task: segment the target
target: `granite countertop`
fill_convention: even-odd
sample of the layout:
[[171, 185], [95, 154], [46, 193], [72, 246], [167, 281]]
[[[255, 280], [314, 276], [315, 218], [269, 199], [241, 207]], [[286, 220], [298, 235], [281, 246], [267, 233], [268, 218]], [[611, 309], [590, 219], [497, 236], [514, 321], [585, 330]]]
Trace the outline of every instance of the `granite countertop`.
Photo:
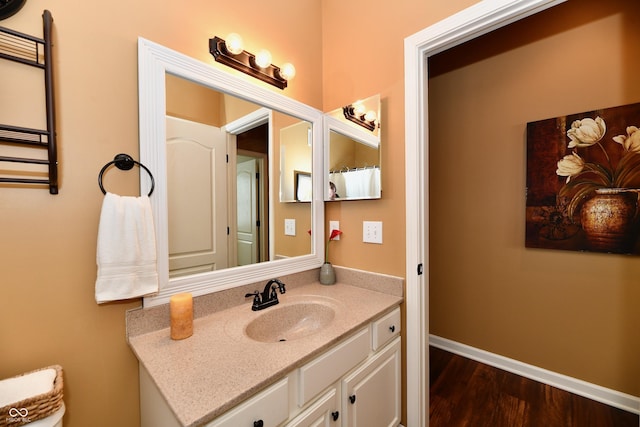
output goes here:
[[[137, 358], [148, 372], [180, 423], [185, 427], [198, 426], [210, 421], [283, 377], [378, 317], [402, 303], [402, 279], [398, 279], [401, 286], [392, 285], [393, 292], [381, 292], [358, 286], [358, 280], [354, 281], [356, 285], [343, 283], [339, 280], [335, 285], [325, 286], [315, 282], [288, 287], [286, 293], [279, 296], [280, 304], [260, 311], [252, 311], [250, 301], [194, 318], [194, 335], [181, 341], [170, 340], [168, 327], [147, 331], [139, 331], [132, 335], [129, 323], [135, 323], [128, 319], [128, 341]], [[243, 329], [253, 319], [279, 307], [297, 302], [315, 300], [333, 306], [336, 316], [330, 324], [312, 335], [284, 342], [260, 342], [247, 338]], [[144, 315], [145, 308], [135, 314], [139, 318]], [[345, 271], [343, 277], [350, 278], [351, 272]], [[382, 279], [391, 277], [381, 275]]]

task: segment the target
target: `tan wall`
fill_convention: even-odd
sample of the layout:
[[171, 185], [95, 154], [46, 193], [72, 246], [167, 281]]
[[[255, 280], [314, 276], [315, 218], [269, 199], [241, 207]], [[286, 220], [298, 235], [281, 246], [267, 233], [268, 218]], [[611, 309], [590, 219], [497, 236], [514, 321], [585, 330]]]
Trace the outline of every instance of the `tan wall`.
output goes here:
[[213, 126], [220, 127], [225, 124], [225, 115], [224, 102], [227, 97], [220, 93], [185, 79], [177, 77], [171, 74], [166, 74], [166, 109], [167, 115], [174, 117], [206, 124]]
[[430, 309], [431, 333], [640, 397], [640, 343], [638, 329], [640, 322], [640, 264], [638, 257], [524, 248], [525, 198], [526, 122], [640, 101], [640, 83], [638, 79], [640, 32], [636, 23], [637, 4], [636, 0], [585, 0], [562, 5], [508, 29], [433, 60], [431, 70], [439, 75], [430, 79], [430, 200], [431, 208]]
[[[208, 52], [208, 38], [236, 31], [243, 35], [248, 50], [255, 52], [264, 44], [272, 51], [275, 63], [294, 62], [299, 74], [284, 94], [318, 108], [322, 106], [321, 62], [320, 51], [320, 0], [259, 2], [248, 0], [230, 2], [197, 0], [188, 3], [138, 0], [117, 8], [94, 1], [29, 0], [19, 14], [0, 22], [2, 26], [38, 35], [42, 32], [42, 11], [49, 8], [54, 18], [55, 62], [61, 185], [59, 195], [51, 196], [46, 189], [0, 188], [0, 379], [57, 362], [64, 367], [67, 410], [64, 422], [67, 427], [104, 426], [135, 427], [139, 425], [137, 360], [125, 342], [125, 310], [140, 306], [140, 300], [97, 306], [94, 297], [96, 270], [96, 241], [99, 213], [103, 197], [97, 185], [97, 175], [101, 167], [121, 151], [138, 157], [137, 37], [141, 36], [210, 63], [214, 60]], [[42, 109], [38, 103], [28, 102], [22, 94], [12, 95], [26, 74], [16, 73], [18, 80], [0, 79], [0, 122], [25, 125]], [[120, 173], [116, 171], [105, 176], [106, 188], [120, 194], [138, 194], [138, 172]], [[0, 62], [0, 74], [4, 76], [5, 66]]]
[[[331, 261], [335, 264], [405, 277], [405, 221], [404, 126], [404, 38], [474, 3], [472, 0], [456, 0], [444, 2], [426, 2], [422, 1], [398, 2], [383, 0], [364, 1], [323, 0], [323, 111], [331, 111], [357, 100], [381, 93], [382, 183], [382, 199], [373, 201], [353, 201], [327, 204], [325, 221], [339, 220], [343, 234], [339, 243], [331, 246]], [[383, 245], [362, 243], [362, 220], [383, 221]]]
[[330, 138], [331, 143], [328, 167], [331, 170], [340, 170], [346, 168], [359, 168], [375, 166], [380, 164], [380, 152], [378, 148], [374, 148], [343, 135], [336, 132], [332, 132]]
[[[274, 180], [278, 188], [273, 192], [275, 201], [282, 190], [285, 196], [283, 200], [296, 200], [294, 177], [295, 172], [312, 172], [311, 149], [306, 143], [310, 126], [308, 122], [294, 120], [289, 116], [281, 114], [276, 114], [274, 133], [274, 170], [282, 176]], [[311, 236], [308, 232], [311, 228], [312, 211], [310, 203], [281, 202], [274, 204], [275, 252], [276, 257], [283, 256], [290, 257], [311, 254]], [[284, 223], [285, 219], [295, 219], [295, 236], [284, 235]], [[280, 151], [284, 147], [286, 159], [284, 167], [280, 161]], [[280, 188], [280, 180], [284, 181], [283, 189]]]

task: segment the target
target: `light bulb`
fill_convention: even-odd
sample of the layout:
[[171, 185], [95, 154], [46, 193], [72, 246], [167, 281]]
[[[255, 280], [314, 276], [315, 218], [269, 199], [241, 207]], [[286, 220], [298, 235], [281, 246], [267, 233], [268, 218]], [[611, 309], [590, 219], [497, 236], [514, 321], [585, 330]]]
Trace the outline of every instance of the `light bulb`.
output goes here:
[[235, 55], [239, 54], [243, 52], [243, 41], [240, 35], [236, 33], [231, 33], [227, 35], [225, 42], [228, 51]]
[[375, 111], [371, 110], [364, 115], [364, 119], [369, 122], [373, 122], [377, 119], [377, 115]]
[[295, 77], [296, 71], [296, 70], [293, 64], [289, 63], [285, 63], [282, 67], [280, 73], [283, 78], [288, 81], [293, 79]]
[[363, 105], [361, 104], [355, 103], [354, 105], [353, 103], [354, 116], [359, 117], [360, 117], [365, 113], [365, 109]]
[[272, 60], [271, 54], [268, 50], [264, 49], [262, 49], [256, 54], [255, 59], [255, 61], [258, 66], [262, 68], [266, 68], [271, 64], [271, 60]]

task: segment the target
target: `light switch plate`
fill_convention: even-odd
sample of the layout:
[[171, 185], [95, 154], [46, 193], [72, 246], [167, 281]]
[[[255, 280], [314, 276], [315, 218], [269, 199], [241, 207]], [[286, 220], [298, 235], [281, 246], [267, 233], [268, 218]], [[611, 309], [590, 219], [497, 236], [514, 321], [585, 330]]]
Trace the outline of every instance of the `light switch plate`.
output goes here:
[[284, 234], [290, 236], [295, 236], [296, 234], [296, 223], [295, 219], [285, 219], [284, 221], [285, 229]]
[[[329, 221], [329, 236], [330, 236], [333, 230], [340, 230], [340, 228], [339, 221]], [[338, 235], [332, 240], [340, 240], [340, 235]]]
[[363, 242], [367, 243], [371, 243], [382, 244], [382, 221], [363, 221]]

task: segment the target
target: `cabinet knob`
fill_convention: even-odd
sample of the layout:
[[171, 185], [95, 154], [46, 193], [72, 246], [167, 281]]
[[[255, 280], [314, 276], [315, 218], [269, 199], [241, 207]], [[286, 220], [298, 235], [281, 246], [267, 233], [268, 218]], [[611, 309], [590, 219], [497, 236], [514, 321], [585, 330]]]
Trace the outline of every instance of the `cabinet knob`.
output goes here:
[[350, 395], [349, 398], [350, 403], [353, 404], [355, 403], [356, 399], [356, 395]]
[[389, 329], [392, 333], [395, 332], [395, 325], [391, 325], [389, 328]]
[[254, 421], [253, 426], [256, 427], [264, 427], [264, 423], [263, 420], [257, 420], [259, 421]]
[[333, 421], [337, 421], [339, 417], [339, 412], [337, 411], [335, 411], [331, 413]]

